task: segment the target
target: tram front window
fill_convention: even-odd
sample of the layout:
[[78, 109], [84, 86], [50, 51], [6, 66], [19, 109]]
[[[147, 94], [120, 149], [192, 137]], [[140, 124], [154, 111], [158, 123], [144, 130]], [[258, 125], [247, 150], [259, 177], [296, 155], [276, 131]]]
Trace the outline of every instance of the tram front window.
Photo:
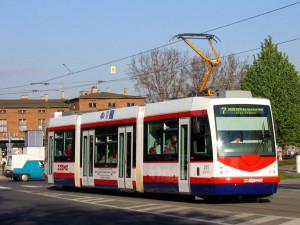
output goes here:
[[223, 105], [219, 106], [215, 106], [214, 109], [216, 117], [217, 141], [218, 157], [239, 156], [247, 154], [256, 154], [262, 156], [275, 156], [275, 148], [272, 122], [270, 109], [268, 106], [246, 105]]

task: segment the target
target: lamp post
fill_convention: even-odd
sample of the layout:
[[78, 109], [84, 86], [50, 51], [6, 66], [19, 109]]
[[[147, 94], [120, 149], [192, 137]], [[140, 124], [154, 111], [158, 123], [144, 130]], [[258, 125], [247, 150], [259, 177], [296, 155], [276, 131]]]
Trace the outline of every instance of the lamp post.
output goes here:
[[32, 85], [41, 84], [45, 85], [49, 85], [49, 83], [47, 82], [34, 82], [30, 84]]
[[69, 72], [69, 74], [72, 74], [71, 70], [68, 68], [66, 64], [62, 64]]

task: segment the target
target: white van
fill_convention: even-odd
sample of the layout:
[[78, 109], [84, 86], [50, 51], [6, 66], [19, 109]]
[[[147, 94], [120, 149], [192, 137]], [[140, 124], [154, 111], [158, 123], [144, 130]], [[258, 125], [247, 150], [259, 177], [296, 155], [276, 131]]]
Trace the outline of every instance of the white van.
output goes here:
[[42, 157], [31, 155], [23, 154], [19, 155], [18, 154], [14, 155], [10, 155], [8, 156], [4, 171], [4, 176], [10, 178], [14, 179], [16, 181], [26, 181], [31, 178], [34, 179], [39, 179], [44, 178], [44, 160]]

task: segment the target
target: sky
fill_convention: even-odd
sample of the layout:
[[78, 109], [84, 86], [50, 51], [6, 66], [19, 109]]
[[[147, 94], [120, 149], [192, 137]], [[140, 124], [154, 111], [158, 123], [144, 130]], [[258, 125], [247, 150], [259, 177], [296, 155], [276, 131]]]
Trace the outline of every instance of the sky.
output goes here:
[[[203, 33], [209, 31], [221, 40], [214, 44], [217, 51], [222, 57], [231, 54], [237, 54], [240, 60], [248, 59], [250, 63], [259, 50], [241, 53], [248, 50], [260, 48], [262, 42], [270, 35], [274, 44], [279, 43], [278, 50], [284, 52], [295, 66], [296, 70], [300, 72], [300, 2], [296, 0], [217, 0], [211, 1], [195, 0], [46, 0], [0, 0], [1, 5], [0, 10], [0, 99], [20, 99], [22, 94], [27, 94], [30, 99], [37, 99], [46, 94], [52, 99], [60, 98], [61, 91], [65, 91], [65, 98], [69, 99], [78, 97], [80, 91], [90, 91], [92, 86], [97, 86], [100, 91], [104, 91], [108, 88], [114, 93], [124, 94], [124, 88], [128, 89], [128, 95], [139, 95], [134, 86], [134, 81], [129, 79], [128, 69], [132, 56], [157, 48], [172, 48], [183, 52], [190, 51], [193, 56], [193, 51], [182, 41], [169, 41], [174, 35], [182, 33]], [[204, 40], [197, 40], [194, 44], [202, 51], [210, 49], [208, 42]], [[116, 73], [111, 73], [111, 66], [116, 66]]]

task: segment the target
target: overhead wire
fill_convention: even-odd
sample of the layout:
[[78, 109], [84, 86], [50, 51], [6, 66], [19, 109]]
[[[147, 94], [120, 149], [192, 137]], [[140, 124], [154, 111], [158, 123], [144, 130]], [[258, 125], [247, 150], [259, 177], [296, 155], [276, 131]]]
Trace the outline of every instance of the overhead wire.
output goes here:
[[[79, 73], [98, 68], [104, 66], [112, 64], [116, 62], [122, 61], [139, 55], [142, 54], [153, 51], [153, 50], [163, 48], [167, 46], [172, 45], [176, 43], [180, 42], [183, 40], [178, 40], [170, 43], [166, 44], [138, 53], [128, 56], [121, 58], [105, 63], [91, 67], [74, 72], [71, 72], [67, 74], [59, 76], [46, 80], [42, 81], [45, 82], [47, 82], [61, 78], [73, 75]], [[300, 2], [297, 2], [272, 10], [253, 16], [247, 18], [231, 23], [214, 28], [203, 32], [201, 33], [206, 33], [224, 28], [230, 26], [240, 23], [259, 17], [281, 10], [286, 8], [291, 7], [300, 3]]]
[[[74, 83], [83, 83], [79, 85], [69, 86], [63, 87], [63, 89], [69, 89], [86, 86], [87, 85], [91, 85], [97, 83], [105, 83], [116, 82], [122, 80], [128, 80], [133, 79], [129, 76], [125, 77], [109, 80], [103, 81], [91, 81], [73, 82]], [[61, 89], [55, 88], [57, 89], [53, 89], [35, 90], [24, 90], [23, 92], [19, 91], [15, 93], [11, 92], [10, 93], [6, 92], [5, 94], [12, 94], [27, 93], [37, 92], [54, 91], [58, 91]], [[260, 48], [255, 48], [239, 52], [230, 54], [229, 55], [221, 56], [219, 57], [222, 59], [226, 58], [233, 55], [238, 55], [254, 51], [260, 50], [262, 48], [258, 47]], [[280, 43], [275, 43], [275, 45], [279, 45], [291, 42], [300, 40], [300, 37], [292, 39], [286, 41], [278, 42]], [[165, 70], [157, 70], [149, 72], [148, 72], [141, 74], [144, 75], [145, 75], [157, 72], [163, 71]], [[49, 83], [49, 85], [58, 84], [63, 84], [61, 83]], [[0, 95], [5, 95], [3, 94], [1, 94], [2, 90], [0, 92]], [[183, 66], [178, 66], [180, 67], [184, 66], [182, 65]]]
[[[153, 50], [163, 48], [174, 44], [182, 41], [183, 40], [179, 40], [169, 43], [138, 53], [128, 56], [124, 57], [101, 64], [73, 72], [71, 71], [67, 74], [62, 75], [51, 78], [37, 83], [44, 83], [55, 80], [73, 75], [95, 69], [103, 66], [110, 65], [114, 63], [128, 59], [145, 53], [153, 51]], [[300, 3], [300, 1], [278, 8], [253, 16], [234, 22], [214, 28], [203, 32], [201, 33], [206, 33], [217, 30], [234, 25], [240, 23], [256, 18], [284, 9], [290, 7], [294, 6]], [[12, 87], [0, 88], [3, 90], [8, 90], [6, 89], [25, 87], [32, 86], [32, 84], [24, 84], [26, 85], [21, 85]], [[250, 52], [255, 50], [259, 50], [261, 48], [257, 48], [255, 49], [247, 50], [242, 52], [236, 53], [234, 54], [240, 54]], [[300, 38], [295, 39], [279, 43], [278, 44], [286, 43], [292, 41], [299, 40]], [[125, 79], [123, 78], [118, 78], [121, 79]], [[103, 81], [106, 82], [110, 82], [108, 81]]]

